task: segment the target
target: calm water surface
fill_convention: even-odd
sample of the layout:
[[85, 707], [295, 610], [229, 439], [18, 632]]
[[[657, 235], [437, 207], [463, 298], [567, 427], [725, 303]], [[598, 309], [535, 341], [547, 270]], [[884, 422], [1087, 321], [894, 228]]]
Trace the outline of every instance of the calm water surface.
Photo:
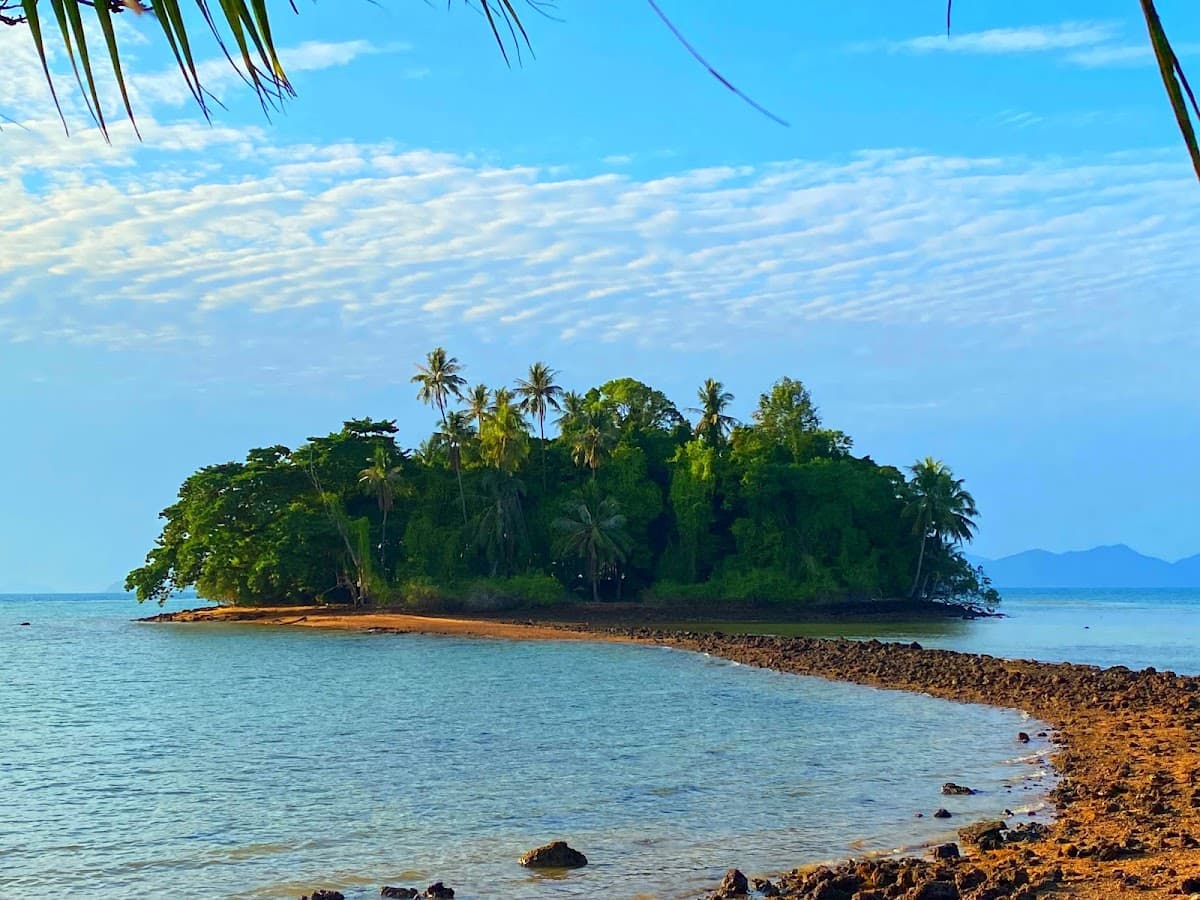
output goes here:
[[969, 621], [956, 619], [930, 622], [816, 625], [805, 624], [728, 626], [715, 624], [710, 627], [727, 631], [758, 631], [826, 637], [875, 638], [883, 640], [916, 640], [925, 645], [1005, 657], [1086, 663], [1103, 666], [1124, 665], [1137, 670], [1149, 666], [1182, 674], [1200, 674], [1200, 590], [1103, 590], [1083, 591], [1076, 589], [1028, 590], [1005, 590], [999, 609], [1004, 617]]
[[[144, 611], [125, 598], [7, 598], [0, 607], [0, 897], [42, 898], [79, 892], [98, 897], [293, 898], [318, 886], [337, 887], [351, 897], [377, 896], [381, 883], [420, 886], [442, 877], [464, 897], [697, 897], [733, 863], [754, 872], [938, 838], [946, 826], [927, 815], [941, 804], [966, 817], [1037, 806], [1044, 765], [1012, 741], [1016, 731], [1034, 728], [1017, 713], [761, 671], [681, 652], [647, 647], [328, 633], [218, 625], [154, 626], [129, 622]], [[521, 851], [559, 837], [586, 851], [593, 864], [562, 879], [538, 878], [514, 864]], [[983, 789], [979, 796], [942, 798], [937, 789], [949, 779]]]

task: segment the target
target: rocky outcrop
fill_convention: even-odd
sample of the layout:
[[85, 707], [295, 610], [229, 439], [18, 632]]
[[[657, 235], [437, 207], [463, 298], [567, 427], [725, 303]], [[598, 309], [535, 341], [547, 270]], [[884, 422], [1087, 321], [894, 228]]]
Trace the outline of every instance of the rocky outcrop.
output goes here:
[[959, 837], [967, 844], [984, 851], [998, 849], [1004, 841], [1004, 834], [1008, 828], [1003, 820], [990, 820], [966, 826], [958, 831]]
[[709, 900], [734, 900], [734, 898], [743, 898], [747, 896], [749, 891], [749, 882], [746, 876], [739, 870], [731, 867], [726, 873], [722, 881], [715, 891], [709, 895]]
[[572, 848], [565, 841], [556, 841], [529, 851], [518, 859], [520, 865], [531, 868], [578, 868], [588, 865], [588, 860], [584, 854]]
[[[774, 893], [763, 895], [798, 900], [1030, 900], [1057, 887], [1063, 876], [1059, 869], [1038, 877], [1026, 865], [1014, 861], [987, 871], [966, 858], [954, 856], [940, 859], [877, 859], [852, 861], [838, 865], [795, 870], [782, 876], [771, 886]], [[744, 895], [728, 892], [727, 883], [737, 870], [730, 870], [720, 887], [710, 895], [710, 900], [724, 900]], [[756, 890], [760, 880], [755, 879]]]

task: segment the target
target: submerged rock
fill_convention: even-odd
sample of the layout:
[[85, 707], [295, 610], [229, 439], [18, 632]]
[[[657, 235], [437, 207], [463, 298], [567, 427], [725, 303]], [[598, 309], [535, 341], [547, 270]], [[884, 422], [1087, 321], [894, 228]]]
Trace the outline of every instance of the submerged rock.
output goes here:
[[949, 811], [944, 808], [939, 808], [933, 813], [933, 817], [941, 819], [949, 818], [953, 815]]
[[301, 900], [345, 900], [344, 895], [340, 891], [325, 889], [320, 889], [315, 891], [311, 895], [306, 895], [302, 896]]
[[384, 898], [392, 898], [392, 900], [413, 900], [420, 895], [418, 890], [414, 888], [403, 887], [383, 886], [380, 891], [380, 896]]
[[565, 841], [555, 841], [549, 844], [533, 849], [519, 858], [519, 865], [531, 868], [579, 868], [587, 865], [588, 861], [584, 854], [572, 848]]
[[974, 789], [951, 782], [948, 782], [942, 785], [941, 792], [944, 795], [972, 795], [976, 793]]
[[423, 896], [429, 900], [452, 900], [455, 895], [454, 889], [445, 886], [441, 880], [428, 886]]

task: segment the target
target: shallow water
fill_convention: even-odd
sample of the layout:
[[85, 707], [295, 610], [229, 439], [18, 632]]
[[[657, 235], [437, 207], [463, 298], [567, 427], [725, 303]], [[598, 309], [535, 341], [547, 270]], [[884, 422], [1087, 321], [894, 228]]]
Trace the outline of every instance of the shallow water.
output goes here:
[[1077, 589], [1011, 590], [1003, 591], [1002, 617], [973, 620], [954, 619], [930, 621], [873, 623], [801, 624], [760, 623], [737, 626], [713, 623], [710, 628], [727, 631], [760, 632], [821, 637], [877, 638], [881, 640], [919, 641], [924, 645], [1011, 658], [1077, 662], [1105, 666], [1123, 665], [1137, 670], [1149, 666], [1182, 674], [1200, 674], [1200, 590], [1159, 589], [1141, 590], [1081, 590]]
[[[128, 620], [144, 611], [125, 599], [2, 599], [0, 610], [0, 895], [33, 898], [78, 891], [102, 897], [297, 897], [317, 886], [338, 887], [350, 897], [377, 896], [380, 884], [424, 885], [442, 877], [464, 897], [696, 897], [733, 863], [754, 872], [939, 838], [949, 829], [927, 814], [942, 805], [967, 818], [1038, 803], [1045, 766], [1012, 740], [1018, 730], [1035, 730], [1017, 713], [758, 670], [662, 648], [565, 642], [533, 643], [208, 625], [137, 625]], [[559, 837], [586, 851], [593, 864], [560, 880], [541, 879], [514, 864], [521, 851]], [[938, 787], [949, 779], [984, 790], [975, 797], [941, 797]]]

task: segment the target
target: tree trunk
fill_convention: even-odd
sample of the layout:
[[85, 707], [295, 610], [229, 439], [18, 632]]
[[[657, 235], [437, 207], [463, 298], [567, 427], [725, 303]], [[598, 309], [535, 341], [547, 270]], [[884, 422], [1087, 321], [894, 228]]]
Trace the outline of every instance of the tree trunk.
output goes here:
[[[464, 525], [469, 524], [465, 501], [465, 494], [461, 477], [461, 470], [460, 461], [452, 447], [452, 463], [456, 476], [459, 492]], [[449, 437], [448, 432], [448, 425], [444, 403], [439, 397], [438, 406], [443, 426], [443, 433]]]
[[541, 462], [543, 481], [543, 494], [547, 489], [546, 454], [546, 445], [544, 429], [544, 420], [545, 416], [544, 411], [539, 416], [539, 423], [541, 443]]
[[922, 540], [917, 569], [913, 584], [910, 593], [910, 599], [916, 599], [917, 591], [920, 580], [925, 552], [927, 537], [927, 530], [922, 532]]
[[385, 554], [386, 550], [386, 529], [388, 514], [388, 508], [385, 506], [382, 511], [381, 533], [380, 554], [380, 568], [381, 574], [386, 580]]

